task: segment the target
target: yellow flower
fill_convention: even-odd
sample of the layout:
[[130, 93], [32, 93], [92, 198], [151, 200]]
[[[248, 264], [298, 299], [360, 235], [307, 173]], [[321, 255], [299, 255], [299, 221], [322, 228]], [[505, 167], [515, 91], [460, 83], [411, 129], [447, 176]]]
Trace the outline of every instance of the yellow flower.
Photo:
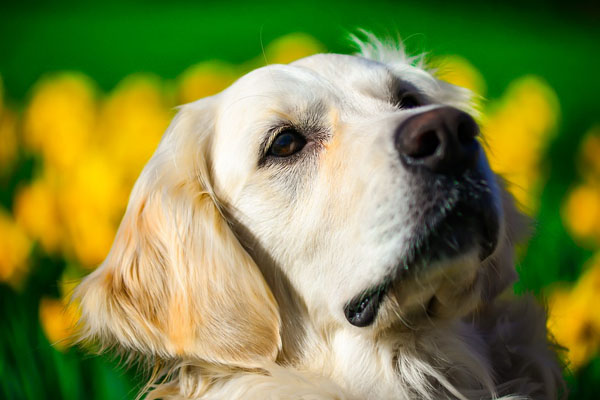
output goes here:
[[269, 64], [286, 64], [304, 57], [315, 54], [324, 52], [325, 50], [322, 44], [309, 35], [302, 33], [292, 33], [277, 39], [269, 44], [265, 51], [265, 53], [263, 61]]
[[576, 187], [569, 194], [562, 211], [563, 220], [575, 238], [585, 241], [593, 241], [600, 244], [600, 184], [591, 184], [587, 183]]
[[533, 214], [538, 210], [539, 194], [545, 174], [542, 170], [542, 158], [551, 138], [555, 134], [559, 111], [557, 96], [547, 84], [537, 77], [529, 76], [514, 81], [509, 87], [501, 100], [492, 106], [486, 114], [482, 123], [483, 136], [492, 169], [504, 177], [508, 183], [508, 189], [512, 192], [523, 211]]
[[600, 125], [595, 125], [587, 132], [583, 141], [581, 148], [581, 169], [585, 179], [592, 181], [600, 182]]
[[7, 109], [1, 110], [1, 103], [0, 106], [0, 172], [10, 166], [15, 161], [18, 150], [17, 125], [17, 118], [16, 114]]
[[42, 154], [45, 162], [59, 169], [63, 170], [73, 166], [76, 160], [83, 156], [91, 135], [94, 129], [96, 105], [93, 87], [88, 78], [80, 74], [70, 73], [44, 80], [37, 85], [24, 116], [24, 135], [25, 143], [29, 149]]
[[567, 358], [572, 368], [577, 369], [585, 365], [600, 349], [600, 314], [594, 307], [600, 300], [600, 252], [587, 264], [586, 271], [572, 289], [564, 288], [555, 288], [549, 295], [549, 312], [548, 327], [559, 344], [568, 348]]
[[63, 229], [63, 222], [60, 217], [54, 190], [49, 178], [35, 180], [30, 185], [20, 189], [15, 198], [14, 205], [14, 211], [15, 217], [19, 225], [28, 233], [30, 237], [39, 241], [46, 252], [51, 253], [58, 251], [62, 242], [64, 236]]
[[70, 231], [72, 234], [70, 243], [73, 247], [75, 256], [84, 268], [92, 269], [98, 266], [104, 259], [107, 255], [109, 251], [116, 232], [116, 227], [110, 220], [104, 217], [99, 217], [88, 209], [79, 209], [73, 216], [73, 221], [70, 225]]
[[65, 230], [65, 242], [62, 249], [70, 259], [75, 259], [83, 266], [87, 268], [96, 267], [107, 255], [127, 200], [127, 194], [123, 188], [117, 174], [111, 166], [107, 158], [91, 152], [85, 159], [78, 163], [77, 167], [71, 174], [65, 175], [66, 180], [65, 184], [57, 194], [58, 205]]
[[431, 64], [435, 69], [435, 74], [438, 78], [454, 85], [466, 88], [480, 96], [484, 96], [486, 91], [486, 85], [483, 77], [481, 74], [469, 61], [462, 57], [455, 55], [451, 55], [435, 59]]
[[50, 253], [60, 251], [68, 259], [88, 268], [97, 266], [107, 255], [134, 181], [156, 147], [172, 115], [172, 111], [166, 104], [157, 80], [144, 76], [133, 76], [125, 79], [103, 104], [100, 115], [91, 85], [84, 77], [68, 74], [43, 81], [36, 90], [25, 115], [25, 127], [26, 139], [30, 149], [41, 153], [45, 160], [43, 174], [30, 185], [21, 189], [15, 199], [15, 216], [32, 238], [39, 240], [45, 250]]
[[73, 304], [68, 304], [58, 299], [46, 298], [42, 298], [39, 307], [39, 317], [44, 332], [50, 343], [59, 350], [64, 351], [70, 344], [70, 339], [76, 331], [76, 324], [79, 318], [79, 313], [77, 307]]
[[3, 96], [3, 83], [1, 75], [0, 77], [0, 173], [11, 165], [14, 161], [16, 157], [18, 149], [17, 130], [16, 131], [17, 123], [17, 117], [15, 113], [8, 109], [4, 109]]
[[28, 186], [21, 189], [15, 198], [15, 213], [17, 221], [28, 232], [31, 237], [38, 240], [46, 252], [53, 253], [60, 252], [70, 260], [76, 260], [83, 266], [89, 268], [97, 266], [107, 254], [111, 244], [127, 200], [127, 192], [111, 168], [109, 160], [93, 153], [88, 153], [86, 157], [75, 164], [75, 168], [65, 171], [59, 172], [47, 166], [43, 175]]
[[165, 102], [158, 79], [146, 76], [130, 76], [122, 81], [102, 106], [100, 117], [98, 134], [99, 148], [107, 154], [116, 174], [120, 174], [131, 186], [157, 146], [174, 112]]
[[600, 244], [600, 130], [600, 125], [596, 125], [585, 135], [581, 146], [579, 162], [579, 166], [584, 179], [583, 183], [571, 190], [567, 198], [563, 207], [562, 214], [563, 220], [575, 238], [579, 241], [581, 245], [590, 245], [595, 246]]
[[214, 61], [202, 62], [187, 69], [179, 79], [178, 102], [186, 103], [218, 93], [227, 87], [244, 72], [266, 64], [286, 64], [301, 58], [325, 51], [323, 46], [311, 36], [301, 33], [294, 33], [279, 38], [268, 45], [263, 54], [237, 67], [221, 61]]
[[31, 247], [31, 243], [23, 230], [13, 219], [9, 214], [0, 209], [0, 281], [17, 285], [27, 269], [27, 261]]
[[213, 95], [221, 91], [230, 85], [237, 78], [239, 74], [233, 66], [224, 62], [216, 61], [210, 61], [197, 64], [189, 68], [179, 77], [178, 92], [178, 103], [185, 103], [191, 102], [201, 98]]

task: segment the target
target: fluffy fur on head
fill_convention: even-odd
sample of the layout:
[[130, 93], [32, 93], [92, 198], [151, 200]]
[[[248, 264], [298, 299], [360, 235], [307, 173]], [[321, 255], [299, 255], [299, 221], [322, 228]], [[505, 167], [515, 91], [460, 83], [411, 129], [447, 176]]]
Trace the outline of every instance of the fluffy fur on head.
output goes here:
[[419, 59], [408, 58], [400, 47], [372, 39], [359, 43], [360, 55], [319, 54], [287, 65], [271, 65], [251, 72], [218, 95], [182, 106], [134, 187], [125, 216], [106, 261], [80, 284], [75, 294], [81, 308], [81, 340], [96, 342], [155, 364], [147, 398], [244, 399], [408, 399], [556, 398], [561, 385], [560, 371], [547, 338], [544, 313], [530, 297], [499, 295], [514, 281], [513, 244], [520, 239], [526, 224], [499, 180], [490, 170], [477, 140], [468, 91], [435, 79]]

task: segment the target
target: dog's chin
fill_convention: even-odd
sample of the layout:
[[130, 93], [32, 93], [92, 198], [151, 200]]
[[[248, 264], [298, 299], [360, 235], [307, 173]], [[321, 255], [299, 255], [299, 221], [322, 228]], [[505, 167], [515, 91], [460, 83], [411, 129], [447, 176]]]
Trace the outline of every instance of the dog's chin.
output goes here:
[[441, 321], [463, 316], [473, 309], [479, 303], [481, 288], [479, 277], [482, 261], [480, 257], [481, 251], [477, 246], [472, 246], [460, 254], [436, 260], [420, 271], [412, 274], [397, 274], [394, 280], [384, 280], [383, 284], [377, 286], [370, 291], [354, 299], [354, 307], [351, 301], [345, 310], [348, 323], [358, 327], [364, 327], [372, 325], [379, 329], [389, 326], [400, 326], [410, 330]]
[[411, 246], [400, 256], [400, 261], [380, 283], [359, 294], [347, 303], [344, 310], [347, 321], [356, 327], [365, 327], [376, 323], [378, 326], [391, 324], [394, 319], [403, 321], [408, 328], [419, 320], [445, 319], [464, 314], [476, 304], [480, 291], [478, 276], [481, 264], [490, 257], [497, 247], [501, 214], [493, 207], [484, 207], [491, 201], [484, 201], [477, 204], [461, 202], [431, 223], [423, 225], [428, 228], [415, 233]]
[[393, 324], [398, 321], [408, 329], [413, 329], [426, 325], [462, 316], [470, 312], [479, 301], [481, 288], [479, 277], [482, 262], [479, 256], [480, 249], [473, 247], [463, 253], [452, 257], [441, 259], [433, 263], [428, 270], [407, 279], [400, 279], [393, 282], [387, 294], [387, 301], [382, 304], [379, 316], [378, 324], [382, 326]]

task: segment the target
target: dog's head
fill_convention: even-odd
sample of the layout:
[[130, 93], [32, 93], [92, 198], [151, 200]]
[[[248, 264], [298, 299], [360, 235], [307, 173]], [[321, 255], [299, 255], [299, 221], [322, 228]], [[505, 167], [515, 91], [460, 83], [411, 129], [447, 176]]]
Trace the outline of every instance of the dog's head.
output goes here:
[[457, 318], [473, 310], [483, 300], [489, 300], [511, 283], [514, 277], [511, 253], [518, 215], [488, 165], [479, 140], [479, 128], [470, 114], [468, 91], [440, 81], [405, 57], [401, 51], [365, 45], [361, 56], [317, 55], [286, 65], [272, 65], [251, 72], [218, 95], [183, 106], [135, 185], [130, 202], [112, 249], [104, 263], [80, 285], [76, 295], [81, 301], [83, 336], [162, 358], [192, 358], [214, 363], [255, 367], [281, 353], [281, 331], [295, 328], [280, 317], [292, 307], [312, 326], [354, 330], [359, 334], [373, 334], [393, 326]]

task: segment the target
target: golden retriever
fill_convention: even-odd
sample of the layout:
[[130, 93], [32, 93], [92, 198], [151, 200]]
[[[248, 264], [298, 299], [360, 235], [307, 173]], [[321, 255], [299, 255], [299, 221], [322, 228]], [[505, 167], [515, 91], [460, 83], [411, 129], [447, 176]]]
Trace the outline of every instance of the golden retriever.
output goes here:
[[514, 282], [513, 245], [527, 225], [487, 163], [467, 91], [437, 79], [416, 59], [407, 57], [401, 47], [372, 39], [360, 43], [359, 55], [319, 54], [285, 65], [270, 65], [251, 72], [217, 95], [182, 106], [138, 180], [112, 248], [104, 263], [81, 283], [74, 295], [81, 307], [81, 341], [92, 341], [154, 366], [146, 398], [217, 399], [423, 399], [556, 398], [562, 390], [561, 371], [547, 336], [544, 311], [530, 298], [500, 294]]

